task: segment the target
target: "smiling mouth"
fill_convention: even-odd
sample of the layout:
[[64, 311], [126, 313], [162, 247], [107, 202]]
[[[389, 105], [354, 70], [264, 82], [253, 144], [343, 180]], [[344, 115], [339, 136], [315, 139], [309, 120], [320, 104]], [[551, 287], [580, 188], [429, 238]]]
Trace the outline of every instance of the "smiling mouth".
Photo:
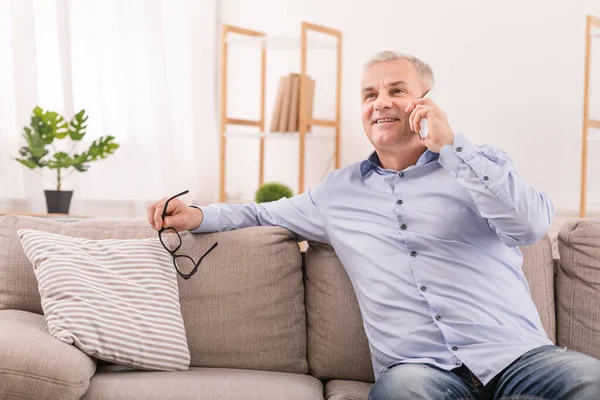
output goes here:
[[398, 121], [398, 119], [392, 118], [382, 118], [374, 121], [374, 125], [375, 124], [389, 123]]

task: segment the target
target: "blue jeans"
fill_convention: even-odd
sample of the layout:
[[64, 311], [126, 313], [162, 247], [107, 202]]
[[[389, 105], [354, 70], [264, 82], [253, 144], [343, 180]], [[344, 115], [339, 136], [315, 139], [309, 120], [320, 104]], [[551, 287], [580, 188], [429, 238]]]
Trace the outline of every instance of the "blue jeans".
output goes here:
[[600, 400], [600, 360], [578, 352], [551, 345], [547, 345], [531, 350], [516, 360], [484, 386], [464, 365], [449, 372], [427, 364], [401, 364], [390, 369], [381, 376], [370, 391], [369, 400], [426, 399], [442, 399], [457, 400], [461, 399], [494, 400], [538, 400], [555, 399]]

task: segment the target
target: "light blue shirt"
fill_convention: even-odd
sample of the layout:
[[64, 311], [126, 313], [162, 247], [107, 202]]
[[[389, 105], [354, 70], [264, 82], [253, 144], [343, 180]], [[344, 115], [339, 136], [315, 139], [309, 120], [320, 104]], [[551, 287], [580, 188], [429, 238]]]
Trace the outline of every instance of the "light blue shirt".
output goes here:
[[476, 146], [462, 134], [457, 134], [453, 145], [445, 145], [439, 154], [426, 150], [416, 164], [400, 172], [382, 168], [374, 151], [368, 159], [334, 171], [320, 184], [297, 196], [268, 203], [235, 205], [215, 204], [203, 207], [204, 221], [193, 233], [221, 231], [259, 225], [278, 225], [293, 231], [299, 239], [323, 242], [332, 246], [351, 280], [359, 303], [369, 344], [376, 380], [394, 363], [428, 363], [448, 370], [464, 364], [485, 384], [524, 352], [541, 345], [552, 344], [543, 328], [522, 269], [522, 254], [517, 246], [531, 245], [546, 235], [554, 215], [553, 205], [548, 197], [521, 178], [506, 153], [488, 145]]

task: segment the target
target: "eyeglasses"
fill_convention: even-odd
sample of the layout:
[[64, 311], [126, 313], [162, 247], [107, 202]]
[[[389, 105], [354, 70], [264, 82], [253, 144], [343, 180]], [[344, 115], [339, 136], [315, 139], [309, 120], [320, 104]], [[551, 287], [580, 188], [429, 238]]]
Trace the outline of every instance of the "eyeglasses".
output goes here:
[[[177, 250], [182, 246], [182, 239], [176, 229], [168, 227], [162, 227], [158, 233], [160, 241], [163, 246], [172, 256], [173, 262], [178, 274], [184, 279], [187, 280], [191, 278], [197, 271], [202, 261], [218, 244], [218, 242], [214, 243], [210, 249], [196, 262], [188, 255], [176, 255]], [[166, 237], [163, 239], [163, 234], [168, 234], [173, 232], [177, 235], [178, 243], [172, 251], [165, 243]], [[189, 192], [189, 190], [186, 190], [169, 198], [166, 202], [162, 214], [163, 225], [167, 213], [168, 205], [170, 201]], [[191, 271], [188, 273], [182, 272], [184, 271]]]

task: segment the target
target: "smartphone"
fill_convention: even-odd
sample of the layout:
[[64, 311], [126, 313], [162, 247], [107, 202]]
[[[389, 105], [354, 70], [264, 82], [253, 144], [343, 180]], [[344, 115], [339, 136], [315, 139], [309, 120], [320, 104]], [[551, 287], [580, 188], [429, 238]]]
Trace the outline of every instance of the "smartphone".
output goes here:
[[[421, 140], [424, 140], [428, 135], [428, 128], [427, 119], [425, 118], [420, 120], [420, 126], [421, 130], [418, 133]], [[435, 93], [435, 89], [432, 89], [426, 93], [423, 97], [424, 98], [429, 98], [435, 101], [434, 97]]]

